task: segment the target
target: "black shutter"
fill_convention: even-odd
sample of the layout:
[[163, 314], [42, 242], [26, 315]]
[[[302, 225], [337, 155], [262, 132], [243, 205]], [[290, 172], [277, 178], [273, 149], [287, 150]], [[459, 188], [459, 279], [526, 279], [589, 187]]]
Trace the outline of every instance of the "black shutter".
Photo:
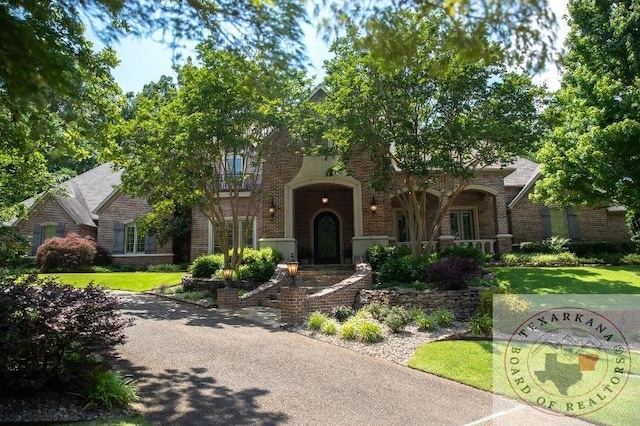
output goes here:
[[124, 254], [124, 223], [114, 222], [113, 239], [113, 243], [112, 254]]
[[63, 238], [65, 235], [65, 228], [64, 224], [58, 224], [56, 227], [56, 237], [58, 237]]
[[145, 239], [145, 253], [150, 254], [156, 253], [156, 235], [154, 234], [146, 234]]
[[576, 240], [580, 239], [579, 219], [575, 207], [568, 207], [567, 210], [568, 231], [569, 239]]
[[33, 238], [31, 246], [31, 255], [35, 256], [36, 254], [37, 249], [41, 243], [42, 237], [42, 227], [39, 225], [34, 225]]
[[546, 239], [551, 237], [551, 220], [550, 209], [544, 205], [540, 210], [541, 217], [542, 233], [542, 239]]

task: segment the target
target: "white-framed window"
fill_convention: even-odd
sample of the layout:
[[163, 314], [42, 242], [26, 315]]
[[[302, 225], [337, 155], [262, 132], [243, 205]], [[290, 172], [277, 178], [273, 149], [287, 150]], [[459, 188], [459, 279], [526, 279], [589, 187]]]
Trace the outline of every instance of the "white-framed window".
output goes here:
[[244, 171], [244, 160], [242, 156], [232, 154], [227, 156], [227, 174], [233, 177], [237, 177], [242, 175]]
[[451, 235], [460, 240], [472, 240], [476, 239], [478, 234], [477, 215], [474, 208], [463, 208], [461, 209], [450, 210], [449, 216], [450, 216]]
[[[242, 236], [243, 230], [248, 229], [247, 238], [238, 245], [240, 247], [253, 248], [257, 248], [256, 239], [256, 223], [255, 219], [252, 221], [240, 221], [239, 224], [240, 229], [238, 235]], [[209, 221], [208, 234], [209, 232], [209, 253], [221, 253], [220, 245], [215, 239], [214, 226], [222, 226], [217, 223], [214, 225]], [[227, 218], [223, 226], [225, 226], [228, 245], [230, 248], [234, 246], [233, 235], [233, 222], [231, 218]]]
[[124, 253], [126, 254], [145, 253], [145, 234], [141, 231], [136, 222], [132, 222], [124, 225]]

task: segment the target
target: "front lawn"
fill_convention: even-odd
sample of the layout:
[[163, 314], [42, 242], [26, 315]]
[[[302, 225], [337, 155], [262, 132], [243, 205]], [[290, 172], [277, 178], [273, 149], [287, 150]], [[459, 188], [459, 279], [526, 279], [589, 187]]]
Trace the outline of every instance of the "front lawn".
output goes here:
[[[488, 391], [494, 391], [494, 364], [493, 354], [501, 360], [504, 353], [505, 343], [493, 343], [489, 341], [475, 341], [453, 340], [432, 342], [422, 345], [416, 352], [408, 364], [409, 367], [433, 374]], [[637, 396], [640, 392], [640, 354], [632, 352], [630, 370], [633, 376], [629, 378], [625, 386], [613, 403], [587, 416], [588, 420], [601, 424], [613, 425], [632, 424], [637, 423]], [[501, 377], [502, 381], [498, 385], [498, 389], [508, 389], [506, 382], [506, 377]], [[518, 398], [509, 392], [505, 392], [512, 398]]]
[[114, 272], [110, 273], [62, 273], [40, 274], [41, 278], [49, 276], [57, 278], [58, 281], [78, 287], [84, 287], [92, 282], [96, 285], [102, 286], [112, 290], [120, 290], [140, 292], [157, 288], [164, 284], [169, 286], [179, 284], [184, 273], [182, 272]]
[[601, 267], [499, 267], [489, 268], [499, 281], [506, 283], [514, 292], [524, 294], [640, 294], [640, 266], [603, 266]]

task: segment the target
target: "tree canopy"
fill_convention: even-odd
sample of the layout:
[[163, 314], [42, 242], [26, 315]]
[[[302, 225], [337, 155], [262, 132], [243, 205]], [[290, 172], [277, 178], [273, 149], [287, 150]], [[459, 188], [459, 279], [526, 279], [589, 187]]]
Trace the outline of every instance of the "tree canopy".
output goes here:
[[[397, 38], [407, 37], [418, 50], [389, 62], [363, 45], [355, 29], [334, 45], [335, 58], [328, 63], [326, 81], [327, 99], [315, 106], [316, 113], [300, 133], [313, 140], [324, 139], [333, 143], [326, 153], [338, 155], [338, 168], [348, 168], [350, 158], [356, 155], [366, 155], [374, 164], [370, 182], [374, 190], [396, 192], [408, 222], [415, 255], [420, 254], [424, 235], [431, 241], [436, 236], [444, 213], [473, 176], [476, 170], [486, 166], [509, 162], [516, 154], [526, 152], [540, 134], [537, 107], [542, 93], [526, 76], [506, 71], [499, 48], [489, 43], [484, 48], [493, 53], [472, 63], [461, 49], [456, 49], [457, 43], [450, 43], [451, 38], [460, 39], [460, 35], [451, 30], [455, 24], [440, 12], [434, 11], [427, 17], [412, 13], [394, 13], [388, 22], [393, 22]], [[426, 193], [431, 186], [448, 189], [449, 197], [441, 197], [433, 229], [426, 230]], [[467, 37], [475, 38], [473, 31]]]
[[543, 179], [538, 182], [535, 189], [535, 199], [564, 206], [574, 204], [607, 205], [611, 203], [621, 203], [636, 211], [640, 211], [640, 35], [640, 0], [606, 1], [571, 0], [569, 4], [570, 32], [567, 39], [566, 53], [561, 60], [564, 70], [561, 90], [557, 95], [555, 107], [548, 113], [557, 126], [545, 142], [538, 155], [541, 162]]
[[303, 80], [298, 72], [287, 69], [270, 67], [269, 62], [260, 57], [250, 57], [236, 50], [215, 48], [215, 43], [205, 42], [198, 46], [198, 62], [190, 61], [177, 68], [178, 78], [177, 85], [168, 77], [148, 86], [134, 99], [131, 109], [133, 119], [126, 122], [123, 133], [122, 150], [117, 161], [123, 168], [123, 189], [130, 194], [147, 198], [159, 212], [170, 212], [177, 206], [187, 206], [200, 210], [212, 222], [215, 241], [232, 267], [239, 265], [242, 251], [234, 249], [229, 259], [229, 248], [241, 248], [251, 228], [240, 224], [252, 222], [259, 208], [260, 181], [265, 152], [270, 140], [267, 135], [275, 127], [285, 127], [283, 120], [300, 91]]

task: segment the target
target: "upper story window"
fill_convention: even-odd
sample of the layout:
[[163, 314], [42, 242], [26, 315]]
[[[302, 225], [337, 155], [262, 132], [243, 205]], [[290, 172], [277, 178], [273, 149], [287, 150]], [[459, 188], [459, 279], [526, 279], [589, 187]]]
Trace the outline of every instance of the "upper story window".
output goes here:
[[242, 156], [236, 155], [227, 155], [227, 171], [228, 175], [234, 177], [238, 177], [242, 175], [244, 171], [244, 160]]

